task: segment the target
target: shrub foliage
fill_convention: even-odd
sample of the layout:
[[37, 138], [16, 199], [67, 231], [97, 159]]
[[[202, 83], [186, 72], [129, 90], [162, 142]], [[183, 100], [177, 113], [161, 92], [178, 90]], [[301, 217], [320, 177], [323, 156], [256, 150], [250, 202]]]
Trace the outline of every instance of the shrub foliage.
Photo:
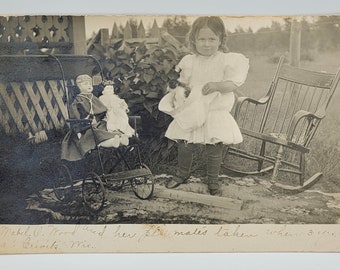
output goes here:
[[152, 164], [156, 164], [164, 160], [168, 160], [173, 147], [174, 143], [166, 139], [164, 135], [169, 123], [172, 121], [171, 117], [159, 111], [158, 106], [159, 102], [166, 92], [169, 84], [174, 84], [179, 77], [179, 73], [175, 68], [178, 60], [177, 53], [174, 49], [170, 48], [155, 46], [149, 47], [143, 42], [128, 43], [121, 40], [106, 48], [102, 46], [98, 45], [93, 46], [90, 53], [98, 59], [103, 69], [103, 76], [105, 80], [109, 80], [113, 82], [116, 94], [125, 100], [129, 107], [131, 115], [138, 115], [142, 117], [141, 128], [138, 132], [142, 141], [144, 155]]

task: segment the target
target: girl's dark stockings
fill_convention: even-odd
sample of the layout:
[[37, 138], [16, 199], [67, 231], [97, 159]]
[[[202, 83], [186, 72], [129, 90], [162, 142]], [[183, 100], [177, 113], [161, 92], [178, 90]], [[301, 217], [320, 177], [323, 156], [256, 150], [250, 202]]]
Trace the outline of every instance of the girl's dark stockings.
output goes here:
[[[208, 187], [211, 194], [217, 194], [219, 189], [218, 176], [220, 171], [220, 167], [222, 162], [223, 144], [219, 143], [217, 144], [207, 144], [205, 147], [207, 158], [207, 165]], [[179, 142], [178, 147], [178, 165], [177, 176], [174, 180], [179, 183], [182, 183], [186, 181], [190, 175], [191, 168], [193, 160], [193, 156], [194, 144], [191, 143]]]

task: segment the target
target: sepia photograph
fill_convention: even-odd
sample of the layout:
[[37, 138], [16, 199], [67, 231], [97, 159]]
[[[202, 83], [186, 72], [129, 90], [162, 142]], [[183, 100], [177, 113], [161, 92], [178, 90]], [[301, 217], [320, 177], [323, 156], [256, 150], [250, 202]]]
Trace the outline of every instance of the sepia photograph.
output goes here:
[[[268, 16], [166, 15], [1, 15], [0, 20], [0, 231], [0, 253], [35, 253], [147, 251], [206, 251], [195, 244], [207, 240], [211, 251], [339, 251], [340, 247], [336, 240], [340, 235], [340, 154], [339, 82], [340, 76], [340, 15]], [[169, 243], [163, 248], [149, 244], [158, 239], [175, 239], [174, 247]], [[126, 242], [126, 246], [106, 247], [112, 239]], [[267, 241], [267, 245], [251, 246], [255, 240]], [[182, 242], [191, 238], [193, 244], [181, 246]], [[285, 242], [298, 239], [296, 246]], [[219, 241], [224, 241], [222, 246], [211, 247]], [[144, 242], [141, 248], [130, 244]], [[233, 248], [227, 247], [228, 243], [237, 243]], [[274, 244], [278, 238], [282, 246]]]

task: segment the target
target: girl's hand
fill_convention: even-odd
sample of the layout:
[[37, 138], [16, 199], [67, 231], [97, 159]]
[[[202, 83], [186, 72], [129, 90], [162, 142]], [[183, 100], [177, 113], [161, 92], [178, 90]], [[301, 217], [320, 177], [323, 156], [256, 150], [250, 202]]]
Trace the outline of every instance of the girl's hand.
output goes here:
[[202, 87], [202, 93], [203, 95], [207, 95], [214, 92], [219, 91], [219, 84], [215, 82], [210, 82], [206, 84]]

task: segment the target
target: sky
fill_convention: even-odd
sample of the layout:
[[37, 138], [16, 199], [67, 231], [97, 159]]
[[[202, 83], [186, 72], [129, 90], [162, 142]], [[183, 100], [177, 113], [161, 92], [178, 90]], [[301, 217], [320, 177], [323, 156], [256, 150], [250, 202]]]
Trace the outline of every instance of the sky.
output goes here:
[[[244, 29], [251, 27], [254, 32], [263, 27], [270, 27], [273, 21], [283, 22], [284, 17], [278, 16], [228, 16], [224, 17], [220, 17], [224, 20], [227, 31], [232, 31], [239, 26], [240, 26]], [[89, 15], [85, 17], [86, 36], [87, 38], [91, 37], [93, 32], [98, 32], [99, 29], [104, 28], [110, 29], [109, 30], [110, 35], [115, 21], [118, 27], [120, 25], [125, 26], [128, 18], [131, 18], [131, 16], [117, 15], [111, 16], [105, 15], [97, 16], [93, 15]], [[132, 17], [137, 20], [138, 24], [142, 19], [145, 29], [151, 28], [154, 20], [156, 20], [158, 26], [162, 26], [164, 20], [168, 16], [147, 15], [143, 16], [138, 16], [136, 15]], [[187, 22], [192, 23], [197, 16], [187, 16]]]

